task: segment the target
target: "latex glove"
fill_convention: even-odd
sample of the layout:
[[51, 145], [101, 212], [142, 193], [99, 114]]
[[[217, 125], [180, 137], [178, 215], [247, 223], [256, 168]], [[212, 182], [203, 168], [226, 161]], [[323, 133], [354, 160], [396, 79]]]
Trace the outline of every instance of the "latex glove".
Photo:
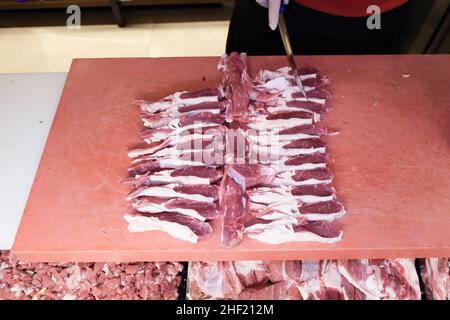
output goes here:
[[268, 8], [268, 15], [269, 25], [272, 30], [275, 30], [278, 24], [279, 17], [280, 11], [280, 7], [281, 1], [283, 1], [286, 6], [289, 2], [289, 0], [260, 0], [256, 0], [257, 3], [262, 6], [266, 8]]

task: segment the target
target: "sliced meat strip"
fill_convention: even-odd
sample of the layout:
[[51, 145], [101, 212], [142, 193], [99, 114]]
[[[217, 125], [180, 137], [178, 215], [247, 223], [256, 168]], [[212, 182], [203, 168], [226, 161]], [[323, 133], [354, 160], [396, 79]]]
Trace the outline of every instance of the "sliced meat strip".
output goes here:
[[[194, 111], [205, 110], [215, 110], [219, 111], [216, 113], [219, 113], [225, 110], [225, 106], [223, 102], [217, 102], [203, 102], [198, 104], [182, 106], [178, 107], [178, 111], [181, 113], [186, 113]], [[215, 113], [211, 111], [207, 111], [213, 113]]]
[[174, 212], [194, 218], [195, 218], [201, 221], [209, 220], [218, 218], [219, 214], [215, 204], [210, 202], [203, 202], [186, 199], [166, 199], [151, 197], [141, 197], [138, 199], [134, 199], [131, 203], [136, 210], [140, 212], [153, 213]]
[[341, 237], [339, 236], [343, 233], [342, 232], [335, 224], [329, 222], [323, 221], [312, 221], [314, 222], [309, 222], [305, 224], [299, 224], [295, 226], [294, 227], [294, 231], [297, 232], [308, 231], [317, 235], [321, 237], [330, 239]]
[[303, 134], [313, 136], [317, 136], [317, 137], [324, 134], [324, 129], [319, 128], [313, 125], [298, 125], [300, 126], [296, 126], [280, 130], [278, 133], [280, 135], [290, 135], [302, 133]]
[[[343, 206], [339, 203], [335, 201], [326, 201], [328, 202], [323, 202], [319, 203], [309, 204], [299, 207], [300, 212], [304, 214], [330, 214], [343, 211]], [[322, 190], [320, 191], [324, 191], [326, 190]]]
[[312, 88], [323, 88], [329, 85], [330, 83], [329, 79], [321, 74], [316, 74], [316, 76], [314, 77], [310, 77], [302, 80], [302, 84], [305, 86]]
[[128, 214], [124, 216], [125, 219], [128, 223], [128, 230], [131, 232], [162, 231], [175, 238], [195, 243], [210, 236], [213, 230], [209, 223], [200, 221], [194, 218], [174, 213], [160, 213], [156, 214], [146, 213], [141, 213], [139, 214]]
[[221, 171], [213, 168], [200, 167], [199, 166], [200, 170], [194, 170], [199, 168], [194, 167], [191, 171], [190, 168], [158, 171], [151, 174], [146, 177], [147, 178], [146, 183], [149, 184], [169, 184], [173, 183], [180, 184], [203, 184], [207, 185], [216, 182], [221, 176]]
[[253, 130], [247, 133], [248, 140], [254, 143], [263, 146], [270, 146], [273, 144], [286, 144], [294, 140], [303, 139], [317, 138], [320, 136], [316, 136], [300, 133], [288, 135], [283, 135], [279, 134], [276, 130], [270, 131], [259, 131], [253, 132]]
[[[191, 167], [204, 167], [205, 163], [197, 161], [186, 160], [173, 157], [164, 158], [156, 159], [152, 158], [148, 160], [142, 158], [136, 160], [139, 160], [135, 166], [128, 169], [129, 176], [134, 177], [142, 175], [147, 174], [165, 169], [171, 169]], [[142, 182], [146, 181], [145, 177]]]
[[142, 187], [132, 192], [125, 198], [129, 201], [136, 198], [145, 196], [149, 197], [166, 198], [178, 198], [187, 199], [195, 201], [209, 202], [211, 203], [217, 200], [217, 186], [201, 185], [187, 185], [167, 184], [169, 185], [159, 186]]
[[192, 115], [182, 115], [179, 120], [179, 123], [181, 127], [183, 127], [195, 124], [195, 123], [199, 123], [203, 125], [215, 125], [222, 124], [225, 122], [225, 118], [223, 115], [206, 112], [203, 112]]
[[[304, 67], [298, 68], [298, 72], [302, 79], [306, 79], [305, 76], [312, 75], [316, 75], [319, 73], [319, 69], [315, 67], [306, 66], [308, 67]], [[291, 69], [289, 69], [289, 74], [291, 75], [293, 74]]]
[[223, 72], [223, 78], [222, 85], [226, 101], [228, 101], [228, 106], [226, 112], [226, 118], [227, 122], [232, 122], [233, 120], [245, 118], [249, 102], [249, 97], [247, 85], [244, 83], [243, 79], [249, 79], [250, 77], [247, 72], [247, 57], [245, 53], [238, 54], [234, 52], [228, 55], [223, 55], [218, 64], [218, 69]]
[[304, 217], [300, 215], [297, 208], [297, 204], [295, 200], [291, 201], [283, 202], [276, 202], [272, 204], [267, 205], [253, 202], [249, 202], [250, 213], [254, 217], [265, 220], [274, 221], [278, 220], [289, 221], [296, 224], [299, 219], [304, 219]]
[[182, 92], [179, 97], [181, 99], [186, 99], [202, 97], [217, 96], [218, 96], [219, 93], [217, 89], [201, 89], [203, 90], [191, 91], [190, 92], [186, 91]]
[[[321, 88], [322, 89], [316, 89], [310, 92], [308, 92], [308, 98], [309, 100], [318, 99], [326, 100], [326, 101], [331, 99], [331, 95], [329, 91], [325, 89]], [[304, 98], [301, 92], [296, 92], [292, 94], [293, 99], [294, 98]]]
[[[322, 185], [306, 185], [304, 186], [291, 186], [269, 187], [264, 187], [248, 190], [249, 199], [253, 202], [266, 204], [283, 203], [290, 203], [297, 204], [297, 202], [308, 204], [319, 202], [326, 202], [334, 200], [334, 190], [331, 186], [325, 185], [322, 188]], [[308, 212], [309, 208], [306, 208], [304, 213], [317, 213], [315, 212]], [[319, 207], [325, 212], [326, 208]], [[331, 210], [335, 208], [330, 208], [327, 210]], [[315, 208], [311, 208], [313, 211]]]
[[201, 113], [215, 114], [219, 114], [223, 111], [225, 107], [223, 102], [206, 102], [198, 104], [192, 105], [180, 106], [175, 110], [170, 109], [163, 112], [149, 114], [145, 112], [141, 112], [141, 118], [145, 126], [149, 128], [160, 128], [169, 125], [174, 119], [178, 119], [183, 116], [194, 116]]
[[282, 157], [278, 160], [272, 161], [271, 166], [275, 168], [279, 172], [289, 171], [304, 170], [310, 170], [318, 168], [326, 168], [326, 153], [313, 153], [311, 154], [304, 154], [296, 156], [288, 157]]
[[165, 126], [158, 128], [146, 128], [146, 127], [140, 130], [139, 134], [142, 139], [146, 142], [148, 143], [157, 142], [166, 139], [172, 135], [173, 129], [168, 127], [166, 124]]
[[185, 184], [183, 185], [175, 185], [173, 188], [174, 191], [183, 194], [193, 195], [198, 194], [208, 198], [208, 201], [210, 201], [209, 199], [213, 198], [213, 201], [218, 201], [219, 187], [215, 185], [189, 185]]
[[128, 153], [128, 157], [132, 158], [136, 158], [144, 155], [151, 154], [152, 154], [158, 151], [171, 145], [171, 141], [169, 138], [168, 140], [162, 141], [153, 142], [144, 148], [140, 148], [131, 150]]
[[150, 114], [169, 110], [172, 111], [177, 111], [180, 105], [192, 105], [199, 104], [205, 102], [216, 102], [219, 100], [217, 95], [199, 96], [192, 97], [188, 98], [181, 98], [181, 96], [185, 96], [189, 94], [186, 92], [177, 92], [164, 98], [158, 101], [151, 103], [150, 102], [141, 100], [136, 102], [140, 107], [142, 111]]
[[288, 119], [295, 119], [299, 118], [302, 119], [307, 118], [305, 119], [311, 118], [314, 116], [310, 113], [302, 111], [291, 111], [289, 112], [278, 112], [267, 115], [265, 119], [268, 120]]
[[294, 140], [290, 142], [283, 145], [283, 148], [299, 148], [303, 149], [318, 148], [325, 148], [327, 144], [323, 141], [319, 139], [315, 138], [311, 138], [309, 139], [302, 139]]
[[150, 155], [155, 153], [165, 148], [171, 147], [176, 150], [200, 150], [210, 146], [215, 147], [223, 147], [223, 142], [219, 140], [222, 137], [217, 137], [214, 133], [208, 134], [198, 134], [193, 134], [181, 135], [175, 136], [171, 136], [164, 140], [154, 142], [150, 142], [149, 145], [144, 148], [134, 149], [128, 152], [128, 156], [131, 158], [136, 158], [145, 155]]
[[196, 135], [217, 136], [223, 136], [225, 131], [225, 127], [218, 125], [210, 125], [203, 127], [200, 126], [192, 128], [182, 128], [185, 130], [180, 130], [171, 128], [167, 125], [160, 128], [145, 128], [140, 131], [140, 136], [145, 142], [150, 143], [156, 142], [167, 139], [179, 138], [181, 136], [186, 136], [196, 134]]
[[[307, 110], [321, 114], [326, 113], [330, 111], [330, 107], [322, 100], [312, 100], [312, 99], [307, 101], [299, 100], [294, 100], [286, 101], [286, 106], [289, 108], [295, 108], [303, 110]], [[269, 108], [268, 111], [276, 110], [276, 108]]]
[[[233, 247], [240, 243], [243, 239], [244, 233], [244, 224], [248, 208], [245, 190], [229, 175], [225, 174], [220, 186], [219, 197], [219, 203], [221, 203], [221, 209], [223, 220], [221, 235], [221, 245], [224, 247]], [[225, 173], [228, 171], [225, 168]]]
[[281, 118], [269, 120], [264, 116], [259, 115], [254, 117], [253, 121], [249, 122], [247, 125], [248, 128], [256, 130], [262, 130], [279, 129], [290, 128], [295, 126], [304, 125], [310, 125], [320, 120], [319, 119], [316, 114], [309, 114], [309, 117], [287, 118]]
[[331, 171], [327, 168], [315, 168], [317, 169], [307, 170], [298, 170], [291, 176], [293, 180], [298, 181], [306, 181], [311, 180], [320, 181], [324, 181], [327, 183], [331, 182], [332, 178]]
[[311, 221], [326, 220], [330, 221], [337, 219], [345, 214], [345, 210], [341, 204], [334, 200], [329, 201], [307, 204], [298, 207], [299, 212], [309, 220]]
[[288, 157], [292, 156], [305, 155], [317, 153], [325, 153], [326, 149], [325, 147], [317, 147], [310, 146], [312, 147], [298, 148], [286, 148], [282, 145], [278, 143], [274, 143], [271, 145], [259, 145], [255, 144], [251, 146], [252, 156], [262, 160], [268, 159], [273, 160], [278, 159], [281, 157]]
[[277, 188], [267, 187], [261, 187], [248, 190], [247, 193], [251, 202], [264, 204], [268, 205], [269, 204], [277, 203], [282, 202], [280, 203], [290, 202], [294, 201], [294, 198], [290, 191], [288, 187], [281, 187]]
[[242, 165], [235, 164], [227, 166], [227, 174], [231, 177], [244, 189], [260, 185], [266, 185], [271, 183], [275, 176], [275, 171], [269, 167], [256, 164], [246, 164]]
[[[328, 184], [332, 182], [332, 180], [331, 179], [327, 180], [320, 180], [313, 178], [305, 180], [295, 179], [296, 178], [295, 173], [295, 171], [282, 171], [284, 172], [277, 173], [271, 184], [273, 186], [289, 186], [293, 188], [299, 186], [306, 186], [324, 184]], [[323, 168], [318, 168], [321, 169]]]
[[297, 156], [288, 158], [284, 163], [286, 165], [291, 165], [308, 164], [306, 163], [314, 164], [325, 163], [326, 161], [326, 155], [323, 153], [313, 153], [315, 154], [301, 155]]
[[312, 242], [333, 243], [342, 239], [342, 231], [339, 231], [326, 222], [321, 222], [319, 223], [313, 222], [294, 224], [289, 220], [277, 220], [268, 222], [264, 220], [258, 219], [260, 220], [256, 223], [246, 227], [245, 231], [248, 236], [262, 242], [270, 244], [279, 244], [289, 242]]
[[312, 185], [296, 186], [291, 189], [292, 196], [293, 195], [311, 195], [324, 197], [328, 196], [332, 196], [336, 193], [334, 189], [331, 185], [327, 184], [319, 184], [317, 185]]
[[176, 169], [170, 172], [171, 177], [193, 176], [209, 179], [210, 183], [214, 183], [222, 178], [223, 174], [222, 169], [212, 167], [208, 167], [204, 166], [206, 167], [189, 167]]

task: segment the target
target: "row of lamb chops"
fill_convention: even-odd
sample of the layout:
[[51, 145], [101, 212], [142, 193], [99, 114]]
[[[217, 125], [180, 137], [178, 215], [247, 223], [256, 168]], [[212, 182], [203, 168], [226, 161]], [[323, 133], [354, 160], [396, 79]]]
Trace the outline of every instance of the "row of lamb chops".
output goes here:
[[333, 222], [345, 213], [343, 206], [336, 200], [331, 173], [327, 167], [326, 145], [320, 136], [333, 134], [316, 126], [321, 116], [329, 111], [328, 79], [315, 68], [302, 68], [300, 72], [308, 97], [301, 94], [288, 67], [274, 71], [262, 70], [253, 77], [247, 72], [247, 58], [245, 54], [232, 53], [221, 58], [218, 68], [224, 75], [219, 88], [190, 92], [177, 92], [156, 102], [138, 101], [145, 128], [139, 133], [146, 144], [143, 148], [129, 151], [129, 157], [133, 159], [128, 181], [135, 189], [126, 197], [134, 211], [125, 215], [130, 232], [161, 230], [174, 237], [195, 243], [209, 236], [213, 231], [210, 221], [217, 219], [221, 221], [221, 244], [225, 247], [237, 246], [246, 235], [261, 242], [273, 244], [295, 241], [335, 242], [341, 239], [343, 233]]

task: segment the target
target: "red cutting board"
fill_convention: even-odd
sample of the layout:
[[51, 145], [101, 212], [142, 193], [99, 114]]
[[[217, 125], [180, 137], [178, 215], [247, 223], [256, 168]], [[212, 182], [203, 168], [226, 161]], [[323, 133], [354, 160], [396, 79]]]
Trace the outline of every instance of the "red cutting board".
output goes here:
[[[206, 241], [194, 244], [172, 238], [161, 232], [129, 233], [122, 214], [128, 209], [124, 198], [129, 189], [119, 182], [127, 175], [127, 150], [139, 143], [138, 131], [141, 127], [137, 107], [130, 103], [137, 99], [159, 99], [175, 91], [200, 89], [217, 86], [221, 76], [216, 68], [218, 58], [102, 59], [80, 59], [73, 62], [13, 248], [20, 258], [30, 261], [95, 261], [210, 260], [253, 260], [348, 258], [374, 258], [450, 256], [450, 55], [420, 56], [337, 56], [301, 57], [301, 65], [319, 66], [331, 80], [334, 110], [327, 115], [324, 123], [327, 127], [341, 130], [339, 135], [328, 139], [338, 197], [349, 212], [340, 220], [345, 231], [343, 241], [335, 244], [295, 243], [268, 245], [249, 239], [233, 249], [220, 248], [219, 229], [216, 225], [214, 236]], [[261, 68], [273, 69], [286, 65], [285, 57], [256, 57], [248, 59], [252, 72]]]

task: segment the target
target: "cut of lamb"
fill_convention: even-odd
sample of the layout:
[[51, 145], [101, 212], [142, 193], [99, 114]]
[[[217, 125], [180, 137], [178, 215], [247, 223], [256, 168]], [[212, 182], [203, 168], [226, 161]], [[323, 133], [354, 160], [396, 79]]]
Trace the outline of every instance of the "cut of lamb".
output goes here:
[[0, 300], [144, 300], [175, 299], [179, 298], [179, 286], [182, 280], [180, 273], [183, 269], [183, 264], [176, 262], [133, 262], [127, 263], [119, 262], [115, 263], [109, 262], [55, 263], [31, 263], [20, 260], [12, 252], [0, 250]]
[[174, 212], [204, 221], [218, 218], [219, 214], [215, 204], [214, 203], [190, 200], [189, 199], [175, 198], [170, 200], [153, 197], [141, 197], [131, 202], [132, 207], [140, 212], [153, 213]]
[[175, 238], [195, 243], [210, 236], [213, 230], [210, 224], [191, 217], [176, 213], [168, 213], [164, 212], [155, 214], [151, 213], [127, 214], [125, 215], [125, 219], [128, 223], [128, 229], [130, 232], [161, 231], [168, 233], [171, 236]]
[[219, 201], [221, 205], [223, 220], [221, 235], [221, 244], [225, 247], [232, 247], [238, 244], [243, 240], [244, 232], [244, 226], [247, 210], [248, 202], [245, 194], [245, 190], [231, 177], [226, 173], [221, 183], [219, 193]]
[[425, 259], [419, 259], [420, 273], [422, 281], [424, 285], [424, 289], [425, 293], [427, 299], [432, 300], [450, 300], [450, 258], [427, 258]]
[[321, 300], [411, 300], [420, 299], [420, 291], [418, 277], [414, 267], [414, 259], [364, 260], [331, 260], [309, 261], [256, 261], [222, 262], [189, 262], [188, 274], [187, 297], [191, 299], [256, 299]]
[[[300, 241], [334, 242], [341, 239], [343, 232], [335, 221], [346, 212], [337, 200], [332, 175], [327, 167], [327, 147], [321, 136], [334, 134], [317, 126], [323, 114], [330, 110], [331, 95], [327, 90], [330, 81], [316, 69], [309, 67], [300, 69], [299, 73], [309, 97], [304, 97], [297, 86], [290, 68], [282, 68], [275, 71], [261, 70], [254, 77], [249, 74], [246, 54], [232, 53], [221, 58], [217, 67], [223, 76], [218, 88], [190, 92], [184, 91], [175, 93], [155, 102], [138, 101], [141, 118], [145, 128], [139, 133], [146, 146], [129, 151], [129, 157], [133, 159], [128, 178], [124, 181], [135, 188], [127, 197], [133, 212], [127, 215], [130, 231], [159, 230], [173, 235], [178, 227], [183, 239], [194, 242], [205, 237], [210, 221], [221, 216], [221, 246], [236, 247], [246, 236], [266, 243], [279, 243]], [[281, 290], [277, 285], [264, 294]]]

